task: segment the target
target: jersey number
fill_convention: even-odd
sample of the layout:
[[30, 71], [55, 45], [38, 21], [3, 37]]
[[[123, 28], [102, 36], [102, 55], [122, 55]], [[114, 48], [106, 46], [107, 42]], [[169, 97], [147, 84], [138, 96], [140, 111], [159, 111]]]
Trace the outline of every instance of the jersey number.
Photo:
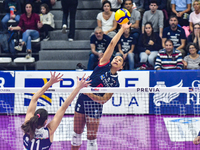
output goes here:
[[40, 150], [39, 149], [40, 140], [38, 140], [35, 142], [35, 139], [32, 139], [31, 143], [32, 141], [31, 148], [30, 150], [33, 150], [34, 145], [36, 142], [37, 148], [36, 146], [36, 150]]

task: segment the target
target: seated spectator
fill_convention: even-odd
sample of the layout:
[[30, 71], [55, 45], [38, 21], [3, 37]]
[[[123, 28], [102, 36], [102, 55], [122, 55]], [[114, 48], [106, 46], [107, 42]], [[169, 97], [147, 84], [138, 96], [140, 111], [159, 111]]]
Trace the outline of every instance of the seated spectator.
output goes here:
[[162, 51], [161, 49], [158, 54], [156, 60], [154, 69], [155, 68], [156, 70], [169, 69], [183, 69], [182, 56], [181, 52], [180, 51], [175, 49], [173, 43], [174, 42], [169, 39], [165, 41], [165, 47]]
[[96, 27], [94, 31], [94, 33], [91, 37], [90, 40], [91, 52], [89, 58], [88, 65], [87, 69], [89, 70], [93, 70], [95, 68], [98, 63], [98, 62], [103, 55], [103, 54], [108, 46], [111, 40], [111, 38], [103, 33], [102, 28], [100, 27]]
[[189, 24], [188, 20], [189, 14], [191, 10], [191, 0], [171, 0], [172, 10], [172, 11], [177, 17], [179, 21], [179, 24], [182, 26], [188, 26]]
[[[107, 0], [111, 3], [112, 9], [113, 9], [117, 10], [118, 9], [120, 8], [122, 3], [123, 3], [123, 0]], [[102, 5], [105, 1], [108, 1], [106, 0], [101, 0]]]
[[[158, 10], [164, 10], [162, 9], [167, 10], [167, 0], [157, 0]], [[151, 0], [145, 0], [144, 3], [144, 7], [145, 11], [149, 10], [150, 8], [149, 7]]]
[[57, 0], [26, 0], [26, 3], [32, 3], [33, 5], [33, 11], [36, 13], [40, 13], [40, 6], [43, 4], [47, 4], [50, 10], [51, 10], [53, 5], [55, 5], [55, 4]]
[[21, 30], [22, 32], [22, 43], [18, 43], [20, 44], [14, 48], [17, 49], [15, 50], [22, 51], [23, 46], [26, 45], [27, 53], [26, 57], [27, 59], [30, 58], [32, 53], [31, 40], [35, 40], [35, 39], [39, 38], [39, 30], [42, 26], [42, 23], [40, 22], [40, 18], [38, 14], [32, 12], [32, 8], [33, 8], [31, 3], [27, 3], [25, 6], [25, 9], [26, 13], [22, 14], [20, 18], [20, 20], [18, 26], [14, 27], [9, 27], [9, 30], [13, 31], [14, 30]]
[[124, 6], [130, 13], [131, 14], [130, 23], [132, 23], [131, 28], [131, 34], [133, 34], [133, 36], [136, 40], [136, 43], [139, 37], [140, 31], [139, 25], [141, 17], [140, 12], [135, 9], [132, 9], [133, 5], [133, 4], [132, 0], [125, 0], [124, 2]]
[[115, 31], [117, 27], [117, 23], [115, 19], [115, 12], [112, 12], [111, 9], [111, 3], [108, 1], [104, 1], [102, 7], [103, 12], [99, 13], [97, 16], [97, 23], [98, 27], [101, 27], [104, 33], [105, 34], [112, 38], [116, 35], [116, 32]]
[[159, 34], [160, 38], [162, 38], [163, 29], [164, 25], [164, 19], [163, 12], [161, 10], [157, 10], [158, 8], [157, 2], [156, 0], [152, 0], [149, 6], [150, 10], [149, 11], [145, 11], [142, 22], [142, 33], [144, 33], [144, 26], [146, 22], [151, 22], [153, 26], [154, 32], [160, 33]]
[[193, 4], [194, 10], [190, 15], [189, 20], [190, 31], [193, 32], [193, 25], [197, 23], [200, 23], [200, 1], [199, 0], [195, 0]]
[[[5, 8], [6, 14], [3, 18], [1, 22], [2, 24], [3, 29], [5, 30], [9, 29], [8, 28], [7, 24], [9, 20], [14, 20], [18, 23], [20, 19], [21, 11], [21, 7], [20, 0], [5, 0]], [[14, 14], [12, 15], [10, 15], [10, 9], [13, 8], [14, 10]]]
[[164, 49], [165, 45], [165, 41], [168, 39], [169, 39], [173, 41], [173, 44], [174, 48], [180, 51], [181, 51], [183, 57], [184, 57], [186, 53], [184, 49], [185, 49], [186, 37], [184, 29], [182, 29], [182, 28], [178, 26], [178, 20], [176, 16], [175, 15], [171, 15], [173, 16], [170, 16], [169, 21], [170, 26], [165, 28], [163, 32], [162, 45]]
[[185, 56], [183, 62], [182, 60], [185, 69], [200, 69], [200, 55], [198, 53], [198, 49], [196, 45], [197, 44], [191, 43], [189, 43], [186, 48], [187, 51], [189, 51], [189, 55]]
[[[200, 49], [200, 43], [199, 45], [200, 41], [200, 24], [199, 23], [195, 23], [197, 24], [194, 24], [193, 30], [194, 29], [192, 33], [188, 36], [188, 40], [187, 41], [188, 43], [192, 43], [196, 44], [196, 45], [199, 51]], [[189, 52], [188, 50], [187, 52]]]
[[153, 26], [151, 22], [147, 22], [145, 25], [144, 34], [140, 35], [140, 37], [138, 43], [138, 47], [140, 54], [140, 62], [142, 66], [143, 64], [145, 68], [147, 62], [148, 61], [151, 66], [154, 66], [155, 62], [155, 59], [157, 55], [159, 50], [162, 49], [161, 39], [158, 34], [159, 33], [154, 33], [153, 28]]
[[118, 48], [119, 52], [115, 55], [118, 56], [118, 55], [120, 56], [121, 54], [124, 60], [129, 62], [129, 70], [134, 70], [134, 51], [135, 45], [136, 43], [134, 38], [130, 33], [130, 29], [126, 29], [120, 39], [118, 43]]
[[43, 25], [41, 29], [40, 30], [46, 34], [44, 36], [46, 37], [42, 40], [47, 41], [48, 41], [50, 37], [49, 35], [49, 31], [52, 31], [55, 27], [54, 19], [54, 15], [53, 14], [49, 12], [49, 8], [47, 4], [42, 4], [41, 7], [41, 13], [43, 14], [40, 14], [40, 21], [42, 24]]

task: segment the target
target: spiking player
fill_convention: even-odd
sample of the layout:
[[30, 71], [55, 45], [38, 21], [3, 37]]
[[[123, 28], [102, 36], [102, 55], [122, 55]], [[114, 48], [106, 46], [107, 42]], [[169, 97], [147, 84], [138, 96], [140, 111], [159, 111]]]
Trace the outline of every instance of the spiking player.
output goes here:
[[58, 82], [62, 80], [61, 78], [63, 75], [58, 74], [57, 76], [55, 72], [53, 74], [51, 71], [51, 77], [49, 81], [38, 91], [34, 94], [29, 105], [26, 115], [25, 120], [21, 127], [24, 132], [23, 140], [24, 150], [49, 150], [53, 140], [53, 136], [55, 131], [60, 123], [63, 116], [66, 110], [80, 90], [82, 88], [88, 86], [90, 81], [85, 81], [89, 78], [84, 79], [85, 74], [79, 82], [79, 78], [78, 78], [76, 87], [61, 106], [56, 113], [54, 117], [49, 124], [45, 127], [48, 117], [48, 112], [44, 109], [40, 109], [36, 110], [37, 102], [37, 101], [49, 87]]
[[[82, 143], [81, 137], [85, 124], [87, 125], [87, 150], [97, 150], [97, 133], [100, 120], [102, 114], [102, 110], [103, 104], [107, 102], [111, 97], [113, 93], [100, 94], [84, 93], [85, 94], [80, 94], [75, 107], [74, 124], [74, 130], [72, 139], [71, 144], [71, 150], [75, 150], [79, 149]], [[123, 24], [121, 28], [117, 34], [114, 37], [107, 48], [103, 56], [99, 61], [98, 65], [94, 70], [90, 77], [92, 87], [119, 87], [117, 72], [118, 71], [123, 69], [123, 65], [124, 61], [122, 57], [120, 56], [115, 56], [111, 63], [110, 64], [110, 59], [113, 53], [115, 47], [121, 36], [125, 30], [131, 26], [131, 24]]]

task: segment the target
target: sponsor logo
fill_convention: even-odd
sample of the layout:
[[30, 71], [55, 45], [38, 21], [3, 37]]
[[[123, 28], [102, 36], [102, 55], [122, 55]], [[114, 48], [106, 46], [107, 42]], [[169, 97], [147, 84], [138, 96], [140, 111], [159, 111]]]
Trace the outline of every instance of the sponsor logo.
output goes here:
[[99, 91], [99, 89], [97, 88], [91, 88], [91, 91]]
[[[157, 106], [160, 106], [161, 104], [161, 102], [169, 103], [180, 95], [180, 93], [176, 92], [172, 93], [155, 93], [153, 97], [154, 104]], [[161, 81], [162, 82], [157, 82], [157, 85], [154, 87], [166, 87], [165, 82]], [[179, 83], [176, 85], [170, 87], [181, 87], [183, 86], [183, 82], [181, 79], [180, 83]]]
[[159, 88], [137, 88], [137, 92], [160, 92]]

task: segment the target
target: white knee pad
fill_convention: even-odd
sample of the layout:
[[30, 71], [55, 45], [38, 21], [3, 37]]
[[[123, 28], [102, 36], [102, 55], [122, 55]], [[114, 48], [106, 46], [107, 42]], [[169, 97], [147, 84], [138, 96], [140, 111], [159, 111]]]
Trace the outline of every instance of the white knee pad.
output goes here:
[[87, 150], [98, 150], [97, 143], [97, 139], [93, 139], [95, 140], [87, 140]]
[[82, 139], [81, 138], [82, 134], [78, 134], [74, 132], [73, 132], [72, 136], [71, 145], [76, 146], [80, 146], [82, 143]]

